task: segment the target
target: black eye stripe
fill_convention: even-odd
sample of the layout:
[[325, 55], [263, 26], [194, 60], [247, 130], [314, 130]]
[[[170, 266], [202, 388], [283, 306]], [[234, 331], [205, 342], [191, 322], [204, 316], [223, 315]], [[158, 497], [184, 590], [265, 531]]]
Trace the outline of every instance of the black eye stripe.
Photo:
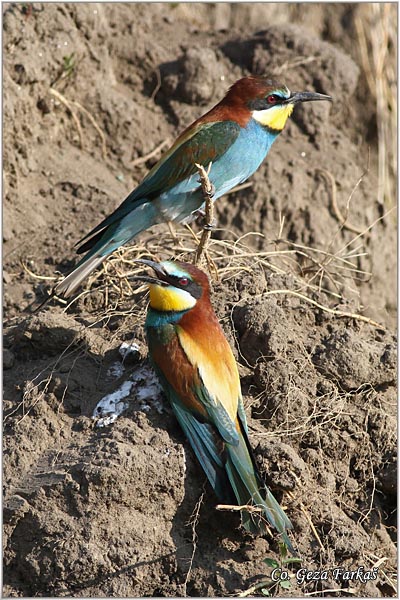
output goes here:
[[250, 110], [263, 110], [269, 107], [265, 99], [252, 99], [248, 104]]
[[[202, 294], [202, 290], [201, 286], [196, 283], [197, 282], [191, 281], [188, 277], [182, 276], [177, 276], [169, 275], [166, 279], [175, 287], [186, 291], [196, 299], [196, 300], [200, 298]], [[187, 279], [189, 283], [181, 284], [180, 282], [181, 279]]]
[[196, 300], [200, 298], [202, 294], [202, 288], [198, 284], [194, 282], [190, 282], [189, 285], [185, 286], [186, 287], [182, 289], [186, 289]]
[[[253, 99], [248, 102], [248, 106], [250, 110], [264, 110], [284, 103], [288, 100], [278, 94], [268, 94], [266, 97], [262, 98]], [[267, 98], [274, 98], [276, 102], [269, 102]]]

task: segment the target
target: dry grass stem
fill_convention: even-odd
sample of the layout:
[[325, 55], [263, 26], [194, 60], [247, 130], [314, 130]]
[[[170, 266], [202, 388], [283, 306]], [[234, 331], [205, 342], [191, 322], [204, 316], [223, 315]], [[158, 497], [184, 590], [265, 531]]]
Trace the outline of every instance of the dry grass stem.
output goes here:
[[91, 113], [77, 101], [69, 100], [55, 88], [51, 87], [48, 92], [57, 99], [62, 104], [67, 108], [71, 115], [78, 132], [80, 146], [83, 150], [84, 144], [83, 145], [84, 138], [83, 131], [79, 119], [72, 107], [73, 105], [86, 116], [90, 121], [100, 137], [101, 141], [102, 155], [104, 160], [106, 159], [107, 155], [106, 141], [105, 136], [102, 130]]
[[49, 93], [55, 97], [59, 102], [65, 106], [70, 113], [75, 125], [78, 132], [79, 140], [79, 145], [83, 150], [83, 137], [84, 139], [82, 128], [78, 118], [71, 105], [71, 102], [66, 99], [59, 91], [53, 88], [49, 88]]
[[164, 148], [170, 144], [170, 140], [171, 139], [167, 138], [157, 146], [152, 151], [147, 154], [132, 160], [131, 165], [134, 166], [138, 166], [145, 163], [150, 159], [158, 155]]
[[83, 106], [77, 101], [71, 101], [81, 112], [85, 114], [90, 121], [97, 132], [101, 140], [101, 146], [103, 159], [106, 160], [107, 156], [106, 138], [102, 130], [91, 113]]
[[155, 68], [157, 69], [154, 69], [154, 73], [155, 73], [157, 81], [156, 85], [151, 95], [150, 99], [153, 101], [154, 101], [155, 97], [160, 89], [162, 84], [161, 77], [160, 69], [159, 68]]
[[33, 278], [35, 279], [47, 281], [53, 281], [57, 279], [59, 279], [55, 276], [45, 276], [39, 275], [35, 273], [30, 269], [28, 267], [25, 262], [21, 258], [20, 262], [22, 269], [27, 273]]
[[[206, 255], [207, 249], [211, 236], [211, 230], [213, 226], [214, 215], [213, 196], [215, 191], [209, 179], [208, 174], [212, 165], [211, 161], [208, 167], [208, 173], [203, 166], [197, 163], [195, 165], [199, 172], [201, 186], [205, 204], [205, 222], [199, 244], [198, 245], [193, 262], [197, 265], [201, 264], [203, 254]], [[210, 263], [209, 258], [206, 262]]]
[[332, 314], [338, 317], [346, 317], [365, 322], [373, 326], [383, 330], [386, 328], [383, 325], [373, 320], [366, 316], [355, 313], [340, 310], [336, 309], [332, 309], [321, 304], [307, 297], [303, 294], [294, 291], [292, 290], [283, 289], [279, 290], [272, 290], [264, 293], [266, 295], [281, 294], [287, 294], [295, 296], [302, 299], [311, 304], [317, 307], [325, 312]]
[[391, 578], [381, 567], [381, 565], [388, 561], [388, 557], [383, 557], [379, 558], [379, 557], [373, 554], [366, 553], [365, 556], [366, 560], [371, 564], [371, 569], [378, 568], [379, 572], [388, 584], [393, 590], [396, 595], [398, 591], [397, 586], [397, 574], [394, 568], [393, 571], [393, 575]]
[[233, 188], [227, 192], [226, 191], [225, 196], [231, 194], [238, 192], [251, 187], [253, 186], [253, 182], [252, 181], [248, 181]]
[[191, 527], [192, 535], [192, 553], [190, 558], [189, 567], [185, 577], [185, 580], [183, 584], [184, 592], [184, 598], [187, 594], [187, 584], [189, 579], [193, 564], [194, 558], [197, 548], [197, 542], [198, 538], [196, 528], [199, 521], [199, 516], [205, 493], [203, 491], [198, 500], [190, 518], [188, 523]]
[[355, 190], [361, 182], [367, 171], [364, 172], [361, 176], [353, 190], [348, 200], [346, 211], [346, 215], [344, 216], [339, 208], [337, 201], [337, 193], [336, 182], [334, 176], [330, 172], [325, 169], [318, 168], [316, 171], [321, 174], [327, 179], [330, 184], [331, 188], [331, 203], [334, 213], [340, 224], [342, 228], [358, 234], [363, 234], [363, 229], [349, 223], [347, 221], [349, 209], [349, 204], [352, 196]]
[[383, 216], [379, 217], [360, 234], [357, 235], [357, 236], [347, 243], [341, 248], [339, 252], [343, 252], [345, 250], [352, 244], [357, 240], [363, 236], [368, 232], [379, 222], [385, 219], [389, 214], [393, 212], [396, 207], [391, 207]]
[[[250, 237], [264, 239], [262, 234], [251, 232], [236, 238], [232, 236], [232, 232], [225, 231], [223, 240], [212, 238], [208, 239], [207, 249], [205, 253], [210, 272], [217, 273], [220, 280], [226, 281], [246, 273], [251, 275], [263, 271], [271, 272], [281, 276], [291, 275], [293, 289], [280, 289], [261, 292], [261, 295], [286, 294], [295, 296], [333, 316], [352, 318], [382, 329], [380, 324], [367, 317], [356, 312], [344, 311], [330, 307], [309, 297], [310, 292], [324, 293], [338, 302], [345, 302], [344, 290], [351, 289], [350, 283], [356, 277], [369, 277], [371, 273], [361, 270], [354, 261], [365, 252], [360, 252], [360, 246], [349, 250], [349, 245], [362, 235], [360, 234], [334, 254], [321, 249], [299, 244], [283, 239], [273, 240], [274, 250], [256, 250], [245, 243]], [[108, 318], [110, 312], [123, 314], [128, 313], [134, 299], [140, 300], [146, 287], [133, 285], [131, 279], [140, 274], [140, 268], [134, 261], [138, 258], [144, 257], [162, 260], [171, 259], [192, 262], [194, 254], [199, 253], [199, 235], [187, 225], [177, 233], [169, 231], [166, 225], [164, 234], [148, 232], [145, 245], [137, 242], [135, 246], [121, 248], [113, 253], [103, 264], [103, 268], [94, 271], [87, 280], [85, 289], [66, 306], [66, 311], [76, 302], [90, 300], [90, 294], [95, 291], [103, 295], [102, 316], [99, 316], [99, 304], [97, 303], [97, 318]], [[328, 287], [322, 283], [326, 279], [334, 287]], [[28, 273], [34, 278], [35, 273]], [[384, 218], [380, 217], [375, 223]]]
[[[304, 504], [301, 501], [297, 503], [300, 507], [300, 509], [309, 524], [314, 536], [318, 543], [323, 553], [326, 553], [326, 550], [317, 531], [307, 510]], [[288, 492], [288, 497], [293, 500], [296, 498], [292, 492]]]
[[219, 504], [217, 505], [216, 506], [216, 510], [227, 511], [238, 511], [245, 510], [249, 512], [254, 512], [261, 513], [265, 512], [263, 508], [252, 505], [231, 505]]
[[391, 60], [393, 49], [397, 47], [397, 6], [393, 3], [367, 3], [361, 5], [354, 20], [360, 58], [363, 69], [370, 92], [376, 103], [376, 123], [378, 134], [378, 204], [391, 206], [396, 198], [397, 166], [397, 88], [396, 61]]
[[342, 588], [331, 588], [333, 589], [316, 590], [318, 591], [309, 592], [305, 592], [304, 595], [305, 597], [318, 595], [319, 596], [324, 597], [325, 594], [332, 593], [338, 593], [342, 595], [345, 593], [345, 594], [352, 595], [356, 596], [358, 594], [356, 590], [351, 590], [351, 588], [346, 588], [345, 590]]

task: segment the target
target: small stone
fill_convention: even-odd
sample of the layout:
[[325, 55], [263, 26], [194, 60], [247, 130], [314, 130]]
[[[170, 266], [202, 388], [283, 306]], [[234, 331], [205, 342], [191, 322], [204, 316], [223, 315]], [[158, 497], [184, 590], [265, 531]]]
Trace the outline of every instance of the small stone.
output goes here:
[[6, 369], [10, 369], [13, 367], [15, 359], [14, 354], [8, 349], [4, 349], [3, 352], [3, 368]]
[[45, 116], [45, 114], [49, 114], [51, 111], [51, 109], [48, 103], [44, 98], [40, 98], [37, 103], [37, 107]]

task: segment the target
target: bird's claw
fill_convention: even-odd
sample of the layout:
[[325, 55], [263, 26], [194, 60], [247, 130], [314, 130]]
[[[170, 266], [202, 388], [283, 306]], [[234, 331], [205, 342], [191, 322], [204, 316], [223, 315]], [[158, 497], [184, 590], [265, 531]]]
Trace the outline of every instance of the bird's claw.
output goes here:
[[[207, 182], [207, 186], [203, 187], [202, 185], [202, 190], [203, 196], [210, 200], [212, 200], [214, 197], [216, 190], [216, 188], [214, 184], [208, 180]], [[201, 180], [198, 180], [199, 183], [202, 183]], [[204, 188], [207, 187], [207, 189]]]
[[198, 209], [194, 214], [197, 222], [199, 226], [200, 226], [205, 230], [210, 231], [216, 229], [217, 225], [217, 221], [214, 217], [211, 222], [207, 222], [206, 218], [206, 214], [204, 210], [200, 209]]
[[214, 184], [210, 182], [209, 181], [210, 187], [206, 192], [207, 197], [211, 200], [212, 200], [215, 194], [216, 190], [216, 188]]
[[217, 224], [216, 219], [213, 219], [212, 223], [204, 223], [202, 226], [203, 230], [210, 231], [215, 230], [217, 226]]
[[192, 213], [192, 214], [195, 219], [201, 218], [205, 218], [205, 210], [204, 210], [200, 208], [196, 210]]

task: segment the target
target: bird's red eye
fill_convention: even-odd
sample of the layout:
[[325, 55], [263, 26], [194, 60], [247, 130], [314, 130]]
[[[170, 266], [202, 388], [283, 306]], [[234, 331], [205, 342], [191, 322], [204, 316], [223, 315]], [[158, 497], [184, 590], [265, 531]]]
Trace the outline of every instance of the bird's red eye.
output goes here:
[[188, 285], [189, 281], [190, 280], [186, 277], [181, 277], [179, 280], [179, 284], [183, 286], [184, 286]]
[[277, 101], [277, 97], [274, 95], [268, 95], [266, 99], [268, 104], [275, 104]]

